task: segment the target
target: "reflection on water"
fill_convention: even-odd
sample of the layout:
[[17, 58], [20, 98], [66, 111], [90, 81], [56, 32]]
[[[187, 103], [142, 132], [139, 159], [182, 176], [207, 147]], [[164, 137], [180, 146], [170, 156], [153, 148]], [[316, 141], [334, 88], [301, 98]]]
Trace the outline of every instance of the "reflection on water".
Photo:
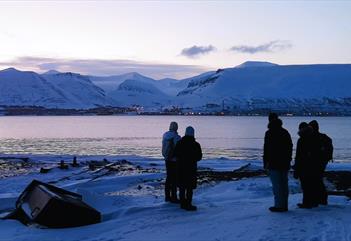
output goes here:
[[[216, 158], [223, 157], [233, 159], [245, 159], [254, 160], [261, 159], [262, 155], [263, 138], [267, 123], [267, 117], [222, 117], [150, 116], [92, 116], [90, 117], [0, 117], [0, 153], [7, 154], [50, 154], [61, 155], [65, 154], [76, 155], [136, 155], [160, 158], [161, 136], [168, 128], [170, 121], [176, 120], [180, 127], [180, 135], [189, 124], [195, 127], [197, 140], [202, 144], [205, 158]], [[322, 130], [332, 137], [335, 145], [335, 160], [351, 161], [351, 130], [349, 126], [351, 118], [333, 117], [318, 118]], [[308, 121], [312, 118], [294, 117], [283, 118], [284, 125], [290, 132], [295, 144], [297, 139], [296, 132], [298, 124], [302, 121]]]
[[[150, 142], [154, 141], [160, 144], [161, 138], [146, 138], [140, 139], [136, 138], [132, 140], [129, 138], [90, 138], [82, 138], [56, 139], [33, 138], [29, 139], [1, 139], [0, 153], [15, 154], [58, 154], [62, 155], [67, 154], [72, 155], [135, 155], [161, 158], [161, 145], [150, 145]], [[203, 150], [205, 158], [217, 158], [222, 157], [234, 159], [249, 159], [256, 160], [261, 158], [262, 154], [262, 149], [248, 148], [235, 149], [221, 148], [213, 148], [204, 146]], [[134, 142], [138, 142], [138, 144], [132, 143]]]

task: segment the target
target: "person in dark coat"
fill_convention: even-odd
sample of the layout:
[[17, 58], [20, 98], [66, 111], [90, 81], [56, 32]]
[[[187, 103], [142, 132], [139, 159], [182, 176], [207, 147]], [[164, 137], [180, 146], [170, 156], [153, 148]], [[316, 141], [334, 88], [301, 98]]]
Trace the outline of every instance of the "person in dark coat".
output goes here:
[[177, 144], [175, 150], [174, 154], [176, 158], [177, 162], [177, 184], [179, 188], [180, 204], [181, 208], [190, 211], [194, 211], [198, 208], [192, 205], [193, 191], [197, 186], [197, 162], [202, 159], [202, 152], [200, 144], [195, 140], [194, 133], [194, 128], [190, 126], [186, 128], [185, 135]]
[[320, 157], [321, 157], [317, 164], [318, 164], [317, 169], [319, 171], [318, 176], [318, 184], [319, 200], [319, 204], [323, 205], [327, 205], [328, 203], [328, 196], [326, 188], [324, 182], [324, 173], [327, 165], [330, 160], [332, 160], [333, 156], [333, 148], [332, 139], [325, 134], [319, 132], [319, 126], [318, 121], [314, 120], [309, 123], [309, 124], [312, 128], [314, 132], [318, 137], [318, 141], [322, 144], [320, 145], [321, 149], [321, 153]]
[[301, 186], [303, 193], [303, 198], [302, 203], [296, 204], [301, 208], [310, 208], [317, 207], [319, 203], [319, 193], [318, 189], [319, 185], [320, 165], [320, 143], [317, 134], [313, 130], [306, 122], [302, 122], [299, 126], [299, 131], [298, 133], [300, 137], [297, 143], [296, 153], [294, 169], [294, 177], [300, 179]]
[[292, 159], [292, 149], [293, 145], [292, 142], [291, 137], [288, 131], [281, 126], [283, 125], [282, 120], [276, 117], [272, 118], [270, 114], [269, 119], [270, 121], [268, 125], [268, 129], [265, 134], [264, 143], [264, 155], [263, 153], [264, 168], [267, 170], [272, 183], [273, 188], [274, 200], [275, 205], [269, 208], [270, 211], [275, 212], [283, 212], [288, 211], [288, 196], [289, 192], [288, 185], [288, 172], [290, 168], [290, 163]]

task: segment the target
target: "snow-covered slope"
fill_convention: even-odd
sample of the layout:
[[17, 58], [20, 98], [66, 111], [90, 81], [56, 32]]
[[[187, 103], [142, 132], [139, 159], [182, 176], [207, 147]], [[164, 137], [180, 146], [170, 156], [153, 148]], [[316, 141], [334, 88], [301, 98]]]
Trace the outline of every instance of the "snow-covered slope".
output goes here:
[[158, 80], [148, 77], [142, 75], [138, 73], [134, 72], [120, 75], [108, 76], [102, 77], [104, 76], [89, 76], [89, 79], [96, 85], [103, 89], [108, 93], [117, 90], [120, 84], [127, 80], [133, 80], [153, 85], [154, 86], [166, 94], [171, 96], [175, 96], [182, 90], [187, 86], [188, 81], [179, 80], [168, 78]]
[[240, 68], [257, 67], [267, 67], [278, 66], [278, 64], [270, 63], [271, 62], [259, 61], [247, 61], [235, 67], [236, 68]]
[[143, 80], [132, 79], [128, 79], [119, 85], [117, 89], [113, 91], [108, 93], [109, 96], [120, 103], [124, 106], [140, 105], [146, 107], [158, 107], [162, 106], [166, 104], [171, 104], [172, 97], [166, 94], [160, 90], [153, 84]]
[[[127, 160], [132, 162], [131, 171], [120, 168], [104, 169], [97, 173], [89, 170], [84, 164], [76, 168], [71, 167], [67, 170], [54, 169], [47, 174], [39, 174], [40, 162], [34, 162], [32, 173], [0, 179], [0, 214], [13, 209], [18, 196], [29, 183], [34, 179], [46, 182], [53, 182], [57, 186], [82, 195], [84, 201], [102, 213], [102, 222], [97, 224], [73, 228], [57, 229], [42, 229], [33, 225], [28, 227], [15, 220], [0, 220], [0, 240], [13, 241], [23, 240], [30, 241], [46, 240], [65, 241], [74, 241], [78, 240], [93, 241], [121, 240], [130, 241], [172, 240], [211, 241], [219, 240], [224, 241], [286, 241], [290, 240], [309, 241], [349, 241], [351, 236], [351, 202], [344, 196], [329, 196], [329, 205], [310, 209], [300, 209], [295, 205], [303, 200], [299, 181], [289, 176], [289, 211], [285, 213], [272, 213], [267, 210], [274, 202], [270, 180], [267, 176], [237, 179], [233, 181], [203, 183], [194, 192], [193, 204], [199, 208], [196, 212], [188, 212], [182, 209], [176, 204], [164, 202], [164, 186], [165, 172], [164, 161], [139, 157], [115, 157], [107, 156], [98, 158], [89, 156], [83, 157], [77, 157], [79, 161], [101, 160], [106, 157], [109, 161]], [[231, 171], [249, 163], [245, 161], [227, 160], [223, 161], [216, 159], [199, 162], [199, 170], [203, 167], [214, 170]], [[42, 163], [54, 163], [50, 166], [57, 166], [56, 162], [61, 159], [72, 160], [73, 157], [53, 156], [46, 157], [42, 155], [29, 160], [36, 160], [40, 159]], [[262, 161], [251, 162], [251, 168], [256, 170], [262, 167]], [[150, 170], [142, 173], [135, 170], [135, 166]], [[350, 164], [345, 164], [346, 168], [341, 170], [350, 171]], [[337, 167], [338, 163], [332, 163], [329, 167]]]
[[150, 83], [155, 82], [155, 80], [151, 78], [147, 77], [135, 72], [130, 72], [132, 73], [121, 74], [123, 75], [103, 76], [89, 76], [89, 78], [93, 83], [106, 91], [107, 93], [116, 90], [120, 84], [127, 80], [137, 80], [142, 82], [146, 82]]
[[112, 100], [106, 97], [104, 90], [103, 90], [92, 83], [88, 77], [79, 74], [67, 72], [67, 73], [46, 74], [45, 77], [51, 84], [58, 88], [62, 90], [73, 105], [78, 106], [82, 108], [88, 108], [98, 106], [106, 106], [115, 104]]
[[154, 82], [153, 85], [154, 85], [159, 89], [165, 93], [171, 96], [175, 96], [181, 91], [187, 87], [189, 81], [187, 79], [181, 80], [174, 79], [170, 78], [164, 78], [166, 79], [161, 79]]
[[0, 105], [11, 106], [42, 106], [54, 108], [59, 107], [66, 108], [71, 106], [70, 101], [62, 90], [56, 87], [41, 76], [34, 72], [26, 71], [19, 71], [13, 68], [11, 68], [0, 71]]
[[56, 70], [50, 70], [48, 71], [43, 73], [42, 75], [52, 75], [62, 73]]
[[233, 68], [221, 69], [182, 80], [166, 79], [157, 80], [135, 73], [105, 77], [87, 76], [71, 73], [60, 73], [56, 71], [49, 71], [41, 76], [33, 72], [25, 72], [9, 69], [0, 72], [0, 105], [29, 105], [64, 108], [88, 108], [98, 106], [130, 106], [137, 105], [156, 108], [174, 106], [194, 108], [198, 110], [207, 111], [221, 110], [224, 106], [228, 111], [243, 111], [270, 110], [300, 112], [319, 111], [335, 113], [351, 113], [351, 64], [299, 65], [279, 65], [267, 62], [257, 62], [249, 61]]
[[351, 96], [351, 65], [289, 65], [283, 66], [264, 63], [261, 67], [258, 63], [250, 64], [244, 64], [239, 67], [225, 69], [190, 81], [186, 89], [185, 89], [178, 94], [178, 98], [191, 105], [205, 105], [210, 103], [222, 105], [223, 99], [230, 108], [284, 108], [289, 109], [290, 107], [297, 108], [310, 105], [324, 105], [330, 102], [336, 101], [348, 105], [348, 100]]

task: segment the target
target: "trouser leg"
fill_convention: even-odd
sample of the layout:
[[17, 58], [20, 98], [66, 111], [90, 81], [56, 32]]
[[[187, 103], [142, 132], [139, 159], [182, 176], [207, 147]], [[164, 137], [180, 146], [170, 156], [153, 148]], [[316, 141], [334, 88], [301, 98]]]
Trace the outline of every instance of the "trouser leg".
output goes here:
[[302, 177], [300, 178], [301, 182], [301, 185], [303, 193], [303, 204], [306, 206], [311, 206], [315, 205], [316, 196], [318, 196], [317, 192], [316, 188], [317, 189], [316, 185], [314, 185], [314, 181], [313, 177], [307, 176], [306, 177]]
[[277, 206], [278, 202], [278, 184], [279, 186], [278, 182], [276, 172], [275, 170], [270, 170], [269, 172], [269, 176], [272, 184], [272, 188], [273, 192], [274, 200], [275, 207], [279, 207]]
[[191, 205], [192, 204], [193, 194], [193, 189], [188, 188], [187, 190], [186, 188], [186, 199], [188, 204]]
[[171, 197], [171, 186], [170, 169], [169, 164], [170, 163], [166, 162], [166, 173], [165, 190], [165, 199], [166, 201], [170, 201]]
[[322, 204], [326, 205], [328, 202], [328, 196], [325, 184], [324, 183], [324, 169], [323, 171], [320, 175], [318, 179], [318, 194], [319, 198], [318, 200], [318, 204]]
[[171, 199], [173, 200], [177, 200], [177, 193], [176, 176], [176, 162], [170, 162], [169, 165], [169, 173], [170, 185]]
[[278, 208], [288, 208], [288, 197], [289, 193], [288, 184], [288, 172], [286, 171], [270, 170], [269, 173], [270, 178], [272, 183], [274, 199], [274, 206]]
[[288, 172], [286, 171], [281, 171], [280, 174], [280, 186], [278, 203], [279, 207], [284, 208], [288, 208], [288, 198], [289, 194], [288, 179]]
[[318, 203], [323, 204], [327, 204], [328, 202], [328, 194], [324, 183], [323, 176], [320, 181], [320, 190], [321, 188], [320, 202]]
[[179, 194], [181, 205], [183, 202], [184, 204], [186, 200], [185, 189], [185, 188], [180, 188], [179, 190]]

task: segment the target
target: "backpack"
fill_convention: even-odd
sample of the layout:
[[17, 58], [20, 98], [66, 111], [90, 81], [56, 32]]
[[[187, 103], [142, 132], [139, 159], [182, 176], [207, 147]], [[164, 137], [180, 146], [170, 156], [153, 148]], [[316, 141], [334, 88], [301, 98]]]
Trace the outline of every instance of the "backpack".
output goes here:
[[333, 148], [332, 139], [328, 136], [325, 134], [320, 134], [321, 146], [321, 153], [324, 161], [327, 163], [333, 159]]

